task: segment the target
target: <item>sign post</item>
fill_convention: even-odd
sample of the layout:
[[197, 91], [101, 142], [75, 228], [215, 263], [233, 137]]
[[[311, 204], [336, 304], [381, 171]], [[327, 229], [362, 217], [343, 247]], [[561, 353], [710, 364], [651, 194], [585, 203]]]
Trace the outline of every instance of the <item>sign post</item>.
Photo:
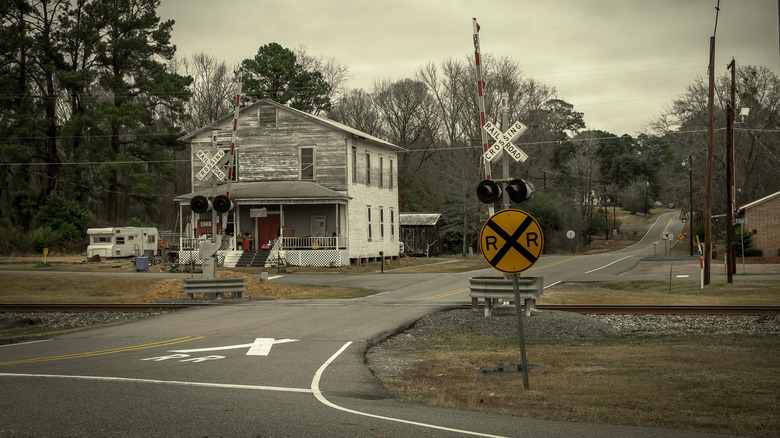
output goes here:
[[490, 265], [500, 271], [511, 275], [514, 290], [515, 308], [518, 320], [518, 330], [524, 388], [529, 390], [528, 371], [523, 324], [523, 312], [520, 308], [521, 301], [520, 296], [518, 274], [532, 266], [538, 259], [542, 252], [544, 244], [544, 238], [541, 227], [535, 219], [524, 211], [515, 209], [505, 209], [494, 214], [486, 221], [481, 230], [479, 239], [481, 252]]

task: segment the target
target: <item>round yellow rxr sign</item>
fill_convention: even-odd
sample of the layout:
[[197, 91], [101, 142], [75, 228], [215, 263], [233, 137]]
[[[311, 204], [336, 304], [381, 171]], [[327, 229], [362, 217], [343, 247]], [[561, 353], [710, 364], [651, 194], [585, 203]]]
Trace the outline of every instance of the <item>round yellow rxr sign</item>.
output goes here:
[[515, 209], [507, 209], [498, 212], [491, 216], [482, 227], [479, 238], [481, 252], [490, 265], [496, 269], [505, 273], [514, 274], [521, 272], [531, 267], [538, 259], [542, 252], [544, 244], [543, 232], [538, 222], [526, 212]]

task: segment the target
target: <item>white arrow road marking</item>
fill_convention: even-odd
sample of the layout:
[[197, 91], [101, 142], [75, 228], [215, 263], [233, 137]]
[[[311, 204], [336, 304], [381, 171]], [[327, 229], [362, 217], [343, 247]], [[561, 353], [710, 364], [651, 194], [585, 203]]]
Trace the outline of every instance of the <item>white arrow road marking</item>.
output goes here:
[[294, 339], [283, 339], [277, 340], [273, 338], [256, 338], [253, 343], [216, 347], [212, 347], [196, 349], [180, 350], [169, 350], [169, 352], [176, 353], [189, 353], [211, 351], [217, 351], [233, 349], [250, 348], [245, 355], [254, 355], [267, 356], [274, 344], [294, 342], [299, 341]]

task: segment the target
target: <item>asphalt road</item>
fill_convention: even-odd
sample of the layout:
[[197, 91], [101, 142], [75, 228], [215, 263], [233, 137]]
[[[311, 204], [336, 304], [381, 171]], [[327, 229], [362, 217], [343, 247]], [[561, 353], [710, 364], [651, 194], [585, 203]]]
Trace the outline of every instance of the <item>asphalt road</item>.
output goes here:
[[[395, 274], [352, 276], [290, 275], [273, 280], [365, 287], [381, 293], [360, 299], [283, 302], [263, 301], [237, 305], [189, 309], [117, 326], [65, 334], [49, 340], [0, 347], [0, 436], [58, 436], [341, 437], [484, 436], [531, 437], [701, 437], [710, 435], [676, 430], [548, 421], [429, 407], [397, 400], [384, 390], [364, 364], [363, 353], [371, 343], [435, 310], [468, 303], [468, 276], [497, 275], [498, 271], [486, 270], [460, 274]], [[676, 232], [681, 224], [666, 214], [650, 229], [649, 238], [628, 249], [600, 256], [542, 257], [526, 275], [544, 276], [546, 285], [590, 275], [609, 275], [632, 266], [643, 255], [652, 254], [652, 243], [664, 228]]]

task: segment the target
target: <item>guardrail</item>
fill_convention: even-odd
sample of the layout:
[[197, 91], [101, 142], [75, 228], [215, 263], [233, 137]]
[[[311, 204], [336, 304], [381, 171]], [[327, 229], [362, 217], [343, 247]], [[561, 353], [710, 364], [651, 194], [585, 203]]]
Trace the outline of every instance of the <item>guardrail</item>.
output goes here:
[[244, 279], [240, 277], [237, 278], [201, 279], [183, 279], [183, 291], [190, 299], [194, 299], [193, 294], [204, 294], [204, 298], [209, 299], [223, 298], [226, 293], [230, 293], [232, 298], [241, 298], [244, 290]]
[[[472, 310], [477, 311], [480, 298], [484, 299], [485, 303], [484, 307], [485, 317], [491, 317], [497, 301], [514, 302], [515, 298], [513, 280], [502, 277], [470, 277], [470, 294], [472, 301]], [[536, 300], [540, 298], [543, 293], [543, 277], [518, 277], [519, 295], [519, 299], [523, 301], [523, 306], [526, 316], [530, 316], [531, 309], [535, 307]]]

